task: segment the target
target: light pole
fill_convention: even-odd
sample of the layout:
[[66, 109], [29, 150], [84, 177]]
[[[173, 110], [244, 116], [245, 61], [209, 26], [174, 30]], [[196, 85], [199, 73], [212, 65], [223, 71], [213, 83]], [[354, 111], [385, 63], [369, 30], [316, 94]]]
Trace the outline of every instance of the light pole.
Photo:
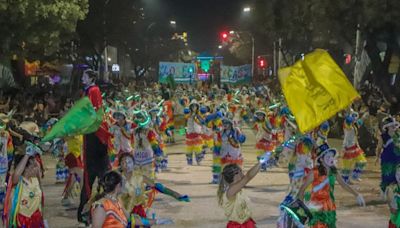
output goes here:
[[251, 72], [253, 80], [254, 80], [255, 70], [255, 39], [253, 35], [250, 31], [233, 31], [233, 30], [229, 32], [231, 35], [235, 34], [235, 33], [239, 35], [241, 33], [245, 33], [249, 35], [251, 39], [252, 46], [251, 53]]
[[[256, 79], [255, 78], [255, 39], [252, 33], [248, 31], [245, 33], [247, 33], [251, 36], [252, 44], [252, 69], [251, 67], [252, 74], [251, 72], [252, 76], [252, 80]], [[249, 6], [245, 6], [244, 8], [243, 6], [243, 13], [246, 14], [250, 14], [250, 13], [252, 10], [253, 9]]]

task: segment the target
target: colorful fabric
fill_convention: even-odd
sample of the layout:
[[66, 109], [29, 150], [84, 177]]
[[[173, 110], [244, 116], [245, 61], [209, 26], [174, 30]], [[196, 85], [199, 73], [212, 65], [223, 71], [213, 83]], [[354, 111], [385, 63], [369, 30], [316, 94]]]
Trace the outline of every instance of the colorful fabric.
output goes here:
[[346, 76], [340, 68], [325, 50], [318, 49], [306, 55], [303, 60], [297, 61], [293, 66], [285, 68], [279, 70], [279, 80], [288, 105], [290, 109], [293, 113], [296, 119], [300, 132], [304, 133], [314, 129], [340, 111], [346, 108], [356, 99], [360, 98], [360, 96], [348, 80]]
[[122, 193], [119, 197], [119, 198], [122, 203], [122, 204], [126, 211], [132, 211], [134, 207], [139, 206], [145, 205], [147, 201], [147, 200], [145, 192], [146, 191], [144, 182], [143, 181], [143, 172], [140, 170], [134, 170], [130, 179], [126, 179], [126, 178], [127, 177], [123, 176], [125, 184], [122, 189]]
[[147, 218], [147, 215], [143, 205], [137, 205], [132, 209], [132, 213], [138, 215], [143, 218]]
[[203, 142], [203, 140], [201, 134], [197, 133], [187, 133], [186, 136], [186, 142], [187, 154], [191, 154], [193, 153], [198, 154], [202, 152]]
[[353, 179], [358, 179], [365, 168], [367, 161], [365, 157], [364, 153], [361, 148], [357, 145], [357, 146], [349, 148], [346, 148], [346, 149], [343, 156], [343, 161], [342, 176], [345, 181], [346, 182], [348, 182], [351, 174]]
[[42, 192], [40, 186], [39, 181], [35, 176], [34, 178], [30, 178], [30, 180], [23, 178], [21, 180], [21, 189], [22, 187], [19, 204], [18, 213], [27, 217], [31, 217], [37, 210], [41, 211], [42, 203]]
[[40, 210], [36, 210], [32, 215], [28, 217], [21, 214], [18, 214], [16, 220], [17, 218], [17, 222], [18, 226], [16, 227], [26, 228], [30, 227], [44, 228], [44, 222], [42, 214]]
[[394, 225], [394, 227], [399, 228], [400, 226], [400, 209], [399, 211], [400, 205], [400, 188], [397, 184], [395, 185], [391, 185], [390, 188], [392, 189], [394, 198], [392, 200], [395, 202], [391, 202], [398, 208], [396, 208], [396, 212], [394, 213], [391, 212], [390, 219], [390, 223]]
[[0, 196], [0, 203], [4, 202], [3, 201], [3, 197], [1, 196], [4, 196], [6, 191], [6, 178], [8, 170], [8, 163], [9, 165], [8, 154], [10, 149], [10, 145], [12, 150], [12, 143], [10, 144], [10, 139], [11, 137], [7, 131], [2, 131], [4, 132], [0, 132]]
[[69, 173], [68, 168], [65, 164], [64, 158], [60, 158], [56, 165], [56, 181], [58, 181], [63, 182], [67, 180]]
[[319, 175], [318, 169], [314, 169], [314, 180], [312, 184], [311, 199], [311, 205], [315, 206], [319, 210], [311, 210], [313, 217], [310, 222], [310, 227], [317, 227], [317, 228], [321, 227], [336, 228], [336, 208], [334, 194], [334, 187], [336, 179], [335, 174], [329, 172], [328, 176], [323, 175]]
[[46, 134], [42, 141], [45, 142], [50, 141], [56, 138], [62, 138], [66, 136], [70, 136], [87, 134], [92, 133], [97, 131], [101, 128], [103, 117], [103, 111], [101, 108], [97, 110], [94, 108], [88, 97], [84, 97], [75, 103], [75, 104], [62, 119], [55, 124], [52, 128], [50, 132]]
[[67, 153], [72, 153], [75, 157], [79, 157], [81, 155], [83, 148], [83, 136], [81, 135], [78, 135], [74, 136], [66, 137], [65, 140], [67, 147]]
[[233, 221], [229, 221], [227, 225], [227, 228], [255, 228], [256, 226], [256, 225], [255, 221], [251, 218], [245, 222], [241, 224], [237, 222]]
[[400, 154], [397, 154], [395, 149], [395, 145], [393, 141], [393, 138], [391, 137], [386, 133], [385, 133], [381, 135], [383, 143], [383, 151], [381, 155], [381, 182], [380, 186], [383, 192], [385, 192], [387, 186], [388, 186], [397, 182], [395, 177], [397, 164], [398, 165], [400, 162]]
[[126, 228], [128, 221], [121, 206], [119, 202], [113, 202], [112, 200], [105, 198], [104, 198], [99, 201], [95, 202], [93, 208], [99, 207], [99, 206], [103, 208], [106, 214], [106, 218], [105, 219], [102, 227], [105, 228]]
[[69, 169], [76, 168], [83, 168], [83, 164], [81, 160], [80, 156], [76, 157], [75, 156], [74, 154], [70, 153], [65, 157], [65, 164]]
[[234, 130], [219, 132], [217, 135], [217, 140], [220, 141], [221, 145], [220, 154], [222, 167], [229, 164], [238, 164], [240, 167], [243, 163], [243, 159], [241, 151], [240, 144], [243, 143], [239, 141], [239, 138], [243, 138], [245, 136], [238, 130], [240, 129], [232, 129]]

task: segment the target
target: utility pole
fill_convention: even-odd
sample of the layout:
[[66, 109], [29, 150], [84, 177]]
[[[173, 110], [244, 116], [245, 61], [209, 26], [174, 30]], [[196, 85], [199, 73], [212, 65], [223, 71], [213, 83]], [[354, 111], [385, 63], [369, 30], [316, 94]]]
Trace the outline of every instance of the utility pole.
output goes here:
[[281, 49], [282, 43], [282, 38], [279, 38], [278, 47], [278, 71], [281, 67], [282, 53]]
[[276, 43], [274, 40], [273, 45], [273, 74], [276, 78], [277, 74], [277, 66], [276, 62], [277, 64], [276, 57]]
[[252, 45], [252, 79], [254, 82], [255, 78], [255, 40], [253, 35], [251, 33]]

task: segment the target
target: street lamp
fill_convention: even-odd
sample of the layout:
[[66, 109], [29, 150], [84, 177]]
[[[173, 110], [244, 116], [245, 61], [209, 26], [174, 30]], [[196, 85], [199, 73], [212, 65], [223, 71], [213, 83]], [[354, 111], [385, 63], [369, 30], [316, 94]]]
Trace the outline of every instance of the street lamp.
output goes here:
[[176, 21], [172, 20], [170, 22], [171, 25], [176, 25]]
[[222, 45], [220, 45], [219, 44], [218, 49], [222, 49]]
[[244, 7], [243, 10], [243, 12], [247, 12], [246, 13], [251, 11], [251, 8], [249, 7]]

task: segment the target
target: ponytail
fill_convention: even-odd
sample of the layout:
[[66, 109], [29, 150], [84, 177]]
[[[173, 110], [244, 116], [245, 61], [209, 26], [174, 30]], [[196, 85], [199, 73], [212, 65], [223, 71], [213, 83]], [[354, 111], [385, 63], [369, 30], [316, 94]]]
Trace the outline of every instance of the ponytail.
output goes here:
[[229, 164], [224, 167], [222, 172], [221, 174], [221, 178], [217, 192], [218, 202], [221, 207], [223, 204], [223, 195], [226, 191], [226, 188], [233, 182], [234, 176], [242, 169], [236, 164]]

